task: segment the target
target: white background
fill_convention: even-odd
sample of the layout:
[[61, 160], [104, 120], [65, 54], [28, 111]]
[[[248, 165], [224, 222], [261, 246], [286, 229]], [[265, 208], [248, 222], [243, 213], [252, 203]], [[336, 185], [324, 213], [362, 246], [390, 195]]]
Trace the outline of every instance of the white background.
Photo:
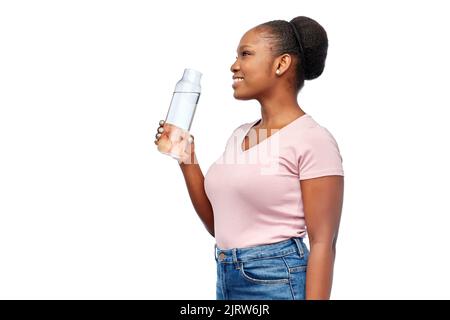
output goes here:
[[449, 229], [449, 170], [448, 81], [450, 48], [448, 40], [450, 25], [443, 1], [192, 1], [146, 1], [0, 1], [0, 299], [215, 299], [215, 261], [213, 257], [214, 239], [207, 233], [192, 206], [181, 171], [175, 160], [158, 152], [153, 142], [159, 120], [165, 118], [175, 84], [187, 67], [202, 71], [202, 93], [191, 130], [196, 138], [197, 157], [204, 174], [221, 153], [230, 134], [240, 124], [258, 119], [261, 114], [257, 101], [237, 101], [232, 95], [230, 66], [234, 61], [239, 40], [248, 29], [267, 21], [305, 15], [318, 21], [328, 31], [329, 47], [325, 70], [320, 78], [306, 83], [299, 95], [299, 103], [313, 118], [332, 133], [339, 144], [345, 172], [345, 196], [336, 258], [332, 299], [448, 299], [450, 286]]

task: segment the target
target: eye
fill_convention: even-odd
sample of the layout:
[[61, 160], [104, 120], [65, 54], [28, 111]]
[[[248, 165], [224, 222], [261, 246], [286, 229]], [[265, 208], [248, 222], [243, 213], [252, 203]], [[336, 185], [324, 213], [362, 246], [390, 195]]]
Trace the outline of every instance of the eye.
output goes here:
[[[249, 55], [250, 55], [250, 52], [248, 51], [243, 51], [242, 54], [242, 56]], [[238, 58], [236, 55], [236, 60]]]

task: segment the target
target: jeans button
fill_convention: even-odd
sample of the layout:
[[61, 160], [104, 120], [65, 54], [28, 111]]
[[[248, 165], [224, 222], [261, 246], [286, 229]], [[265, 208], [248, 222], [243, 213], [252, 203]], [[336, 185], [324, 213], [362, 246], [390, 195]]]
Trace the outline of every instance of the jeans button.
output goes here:
[[226, 256], [223, 252], [219, 254], [219, 260], [221, 261], [225, 259]]

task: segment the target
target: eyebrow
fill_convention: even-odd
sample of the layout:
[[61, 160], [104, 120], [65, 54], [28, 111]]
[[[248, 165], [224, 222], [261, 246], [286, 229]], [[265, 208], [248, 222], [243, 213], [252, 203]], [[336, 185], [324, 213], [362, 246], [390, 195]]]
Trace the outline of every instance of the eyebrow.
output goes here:
[[250, 47], [251, 49], [251, 46], [249, 45], [243, 45], [239, 47], [237, 51], [238, 51], [246, 47]]

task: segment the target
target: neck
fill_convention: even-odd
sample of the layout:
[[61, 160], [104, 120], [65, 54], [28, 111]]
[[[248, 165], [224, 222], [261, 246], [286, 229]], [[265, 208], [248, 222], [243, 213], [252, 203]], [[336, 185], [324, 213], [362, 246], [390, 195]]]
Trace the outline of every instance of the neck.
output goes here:
[[278, 129], [284, 127], [288, 123], [301, 116], [305, 114], [305, 113], [294, 98], [289, 99], [284, 96], [286, 98], [271, 99], [267, 99], [260, 101], [261, 107], [261, 120], [256, 127], [262, 128]]

